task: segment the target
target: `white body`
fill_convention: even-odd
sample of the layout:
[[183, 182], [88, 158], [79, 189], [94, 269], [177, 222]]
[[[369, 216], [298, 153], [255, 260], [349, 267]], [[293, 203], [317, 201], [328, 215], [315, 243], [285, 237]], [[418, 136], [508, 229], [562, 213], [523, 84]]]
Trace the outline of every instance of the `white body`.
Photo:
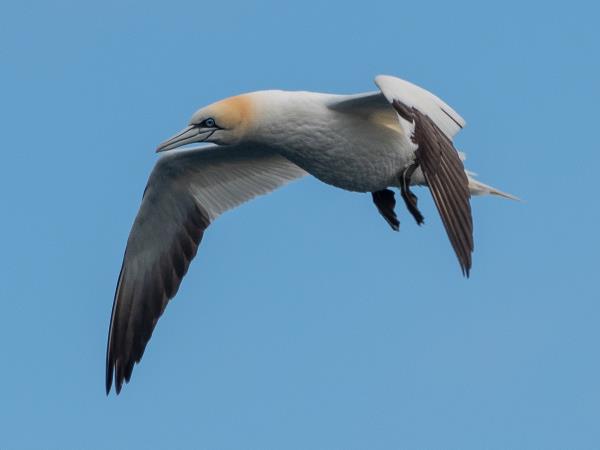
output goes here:
[[466, 122], [449, 106], [430, 92], [398, 78], [381, 76], [374, 80], [381, 91], [354, 95], [337, 95], [306, 92], [262, 91], [229, 98], [200, 109], [193, 116], [189, 126], [159, 146], [158, 151], [172, 150], [191, 143], [210, 142], [216, 145], [168, 153], [158, 161], [149, 179], [140, 208], [129, 237], [115, 295], [107, 348], [106, 388], [109, 393], [115, 376], [117, 394], [130, 377], [135, 363], [139, 362], [156, 323], [169, 301], [176, 293], [206, 229], [221, 214], [259, 195], [266, 194], [309, 173], [327, 184], [350, 191], [373, 192], [373, 200], [381, 214], [396, 231], [400, 227], [394, 211], [396, 203], [388, 187], [399, 186], [406, 206], [418, 223], [423, 222], [408, 184], [425, 184], [426, 180], [464, 274], [468, 276], [473, 248], [470, 195], [491, 194], [512, 197], [473, 179], [465, 169], [451, 141]]
[[[408, 139], [390, 106], [389, 116], [363, 113], [359, 110], [352, 112], [335, 110], [327, 106], [353, 97], [305, 92], [266, 91], [254, 93], [257, 115], [262, 119], [256, 125], [256, 136], [269, 136], [263, 143], [258, 137], [256, 144], [266, 146], [285, 157], [325, 183], [351, 191], [370, 192], [398, 185], [398, 175], [413, 159], [416, 146]], [[422, 181], [422, 175], [415, 173], [414, 181]]]

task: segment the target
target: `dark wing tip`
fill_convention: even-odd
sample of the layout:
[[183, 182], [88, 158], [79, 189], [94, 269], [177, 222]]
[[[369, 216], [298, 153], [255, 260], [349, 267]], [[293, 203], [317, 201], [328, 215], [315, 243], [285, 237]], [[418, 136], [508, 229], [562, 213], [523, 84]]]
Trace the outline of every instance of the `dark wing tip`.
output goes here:
[[146, 254], [138, 262], [135, 252], [131, 250], [129, 242], [125, 254], [123, 264], [116, 288], [107, 347], [105, 388], [108, 396], [114, 382], [116, 394], [120, 393], [123, 385], [130, 381], [135, 363], [139, 363], [157, 322], [169, 300], [174, 297], [189, 266], [196, 253], [205, 230], [210, 223], [207, 214], [194, 202], [186, 207], [186, 216], [180, 227], [180, 231], [173, 236], [160, 236], [161, 241], [165, 246], [165, 252], [155, 255], [148, 263]]
[[[109, 395], [112, 387], [115, 366], [115, 362], [113, 349], [114, 345], [113, 332], [115, 326], [116, 316], [116, 309], [118, 304], [117, 300], [118, 300], [119, 289], [121, 285], [124, 273], [125, 263], [125, 256], [120, 270], [111, 312], [108, 341], [107, 340], [106, 361], [105, 386], [107, 396]], [[127, 250], [124, 255], [127, 256]]]
[[113, 379], [113, 373], [114, 367], [113, 369], [112, 364], [107, 363], [106, 371], [105, 384], [106, 395], [108, 396], [110, 393], [112, 387]]
[[[472, 262], [472, 253], [474, 248], [473, 237], [473, 227], [468, 180], [461, 160], [451, 141], [429, 117], [413, 107], [410, 110], [415, 123], [414, 133], [412, 139], [418, 145], [417, 158], [420, 165], [452, 246], [458, 259], [463, 275], [469, 278]], [[408, 107], [396, 101], [394, 105], [397, 110]]]

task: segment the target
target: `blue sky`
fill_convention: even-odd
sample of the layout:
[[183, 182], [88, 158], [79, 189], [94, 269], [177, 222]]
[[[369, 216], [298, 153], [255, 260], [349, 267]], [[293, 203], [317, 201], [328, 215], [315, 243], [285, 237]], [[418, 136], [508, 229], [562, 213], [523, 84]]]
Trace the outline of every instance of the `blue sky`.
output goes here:
[[[599, 219], [597, 172], [600, 160], [597, 138], [600, 92], [598, 7], [589, 2], [326, 2], [239, 1], [224, 2], [38, 1], [4, 2], [0, 7], [0, 76], [3, 161], [0, 188], [4, 214], [0, 229], [4, 257], [0, 259], [0, 356], [0, 448], [162, 449], [166, 448], [459, 449], [600, 448], [600, 298], [598, 287]], [[180, 291], [159, 323], [141, 364], [119, 397], [104, 394], [105, 343], [114, 290], [127, 237], [159, 142], [183, 127], [197, 107], [240, 92], [271, 88], [350, 93], [374, 90], [373, 77], [381, 72], [406, 78], [439, 94], [465, 117], [469, 126], [457, 137], [456, 146], [468, 153], [468, 167], [486, 181], [526, 199], [523, 204], [481, 197], [473, 200], [476, 248], [471, 280], [463, 279], [427, 190], [418, 190], [427, 225], [419, 229], [401, 207], [401, 233], [393, 233], [377, 213], [368, 196], [340, 191], [308, 178], [222, 216], [209, 231]]]

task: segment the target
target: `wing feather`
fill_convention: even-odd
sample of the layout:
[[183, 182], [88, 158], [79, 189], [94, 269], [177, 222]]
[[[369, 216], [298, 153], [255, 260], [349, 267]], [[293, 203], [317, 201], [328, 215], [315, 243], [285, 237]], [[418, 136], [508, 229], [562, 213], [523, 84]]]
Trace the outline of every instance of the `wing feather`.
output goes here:
[[175, 295], [197, 251], [205, 230], [214, 219], [224, 212], [258, 195], [267, 193], [306, 174], [303, 170], [279, 155], [250, 147], [211, 147], [169, 154], [159, 160], [149, 178], [140, 209], [131, 230], [118, 280], [113, 306], [107, 346], [106, 377], [106, 392], [110, 392], [114, 377], [116, 392], [120, 393], [123, 383], [129, 381], [135, 364], [140, 361], [157, 322], [169, 302]]
[[424, 176], [432, 195], [453, 248], [458, 258], [463, 273], [468, 277], [471, 267], [471, 255], [474, 248], [473, 237], [473, 227], [467, 176], [458, 154], [449, 138], [444, 134], [428, 116], [423, 114], [415, 108], [412, 108], [415, 125], [413, 140], [418, 146], [416, 154]]
[[411, 141], [417, 145], [415, 155], [440, 215], [451, 244], [457, 256], [463, 274], [468, 277], [472, 263], [473, 241], [473, 226], [470, 202], [470, 195], [468, 178], [459, 154], [456, 150], [451, 139], [465, 124], [464, 119], [448, 105], [436, 96], [426, 90], [404, 80], [388, 76], [379, 76], [374, 80], [396, 112], [403, 128], [409, 123], [412, 127]]
[[447, 137], [451, 138], [466, 125], [465, 121], [458, 113], [442, 100], [430, 92], [410, 82], [392, 76], [380, 75], [375, 78], [375, 82], [390, 103], [397, 100], [411, 108], [413, 107], [417, 109], [423, 114], [427, 115], [435, 124]]

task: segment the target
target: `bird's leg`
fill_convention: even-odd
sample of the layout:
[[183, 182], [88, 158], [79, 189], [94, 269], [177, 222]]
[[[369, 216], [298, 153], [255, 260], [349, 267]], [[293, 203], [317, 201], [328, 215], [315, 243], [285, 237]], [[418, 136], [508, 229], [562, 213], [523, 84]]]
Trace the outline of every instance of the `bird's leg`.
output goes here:
[[394, 210], [396, 202], [395, 199], [394, 192], [388, 189], [385, 189], [373, 192], [372, 193], [373, 201], [378, 209], [379, 212], [389, 224], [393, 230], [398, 231], [399, 229], [400, 223], [396, 215]]
[[418, 224], [420, 225], [424, 223], [424, 218], [417, 206], [417, 202], [418, 200], [416, 196], [410, 189], [410, 184], [411, 178], [414, 172], [419, 166], [418, 161], [414, 161], [410, 166], [403, 170], [400, 176], [400, 183], [401, 195], [405, 202], [407, 208]]

